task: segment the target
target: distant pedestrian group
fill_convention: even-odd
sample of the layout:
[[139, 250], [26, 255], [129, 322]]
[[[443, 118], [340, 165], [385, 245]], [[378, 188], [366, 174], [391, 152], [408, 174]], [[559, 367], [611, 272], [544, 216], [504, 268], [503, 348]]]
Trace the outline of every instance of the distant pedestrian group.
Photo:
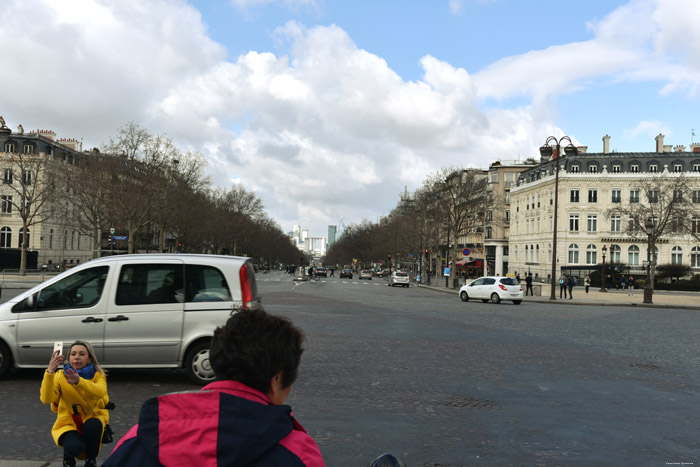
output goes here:
[[567, 299], [567, 289], [568, 291], [568, 298], [571, 299], [573, 298], [572, 293], [573, 289], [576, 284], [576, 278], [572, 275], [570, 276], [564, 275], [559, 279], [560, 289], [560, 298]]

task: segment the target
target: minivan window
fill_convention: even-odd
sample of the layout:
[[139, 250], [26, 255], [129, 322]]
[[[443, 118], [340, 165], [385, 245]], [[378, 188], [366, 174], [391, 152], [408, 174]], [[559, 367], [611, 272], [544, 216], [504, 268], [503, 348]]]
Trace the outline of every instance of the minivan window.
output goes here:
[[101, 266], [76, 272], [42, 289], [39, 294], [36, 305], [36, 311], [42, 311], [57, 310], [69, 308], [80, 308], [93, 306], [100, 300], [109, 269], [109, 266]]
[[186, 302], [193, 302], [231, 301], [232, 299], [229, 287], [222, 272], [216, 268], [210, 266], [198, 265], [186, 265], [186, 272], [187, 289], [186, 298]]
[[183, 283], [183, 266], [176, 264], [134, 264], [122, 266], [117, 287], [116, 300], [116, 305], [131, 305], [184, 302]]
[[487, 285], [491, 285], [495, 284], [495, 281], [497, 281], [493, 278], [485, 278], [484, 280], [484, 284]]

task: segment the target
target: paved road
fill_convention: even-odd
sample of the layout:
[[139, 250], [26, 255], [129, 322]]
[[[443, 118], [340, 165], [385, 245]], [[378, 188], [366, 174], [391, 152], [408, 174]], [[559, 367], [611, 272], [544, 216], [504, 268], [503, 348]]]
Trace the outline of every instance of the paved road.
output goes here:
[[[624, 465], [666, 465], [677, 462], [700, 462], [700, 338], [700, 311], [690, 310], [583, 306], [526, 302], [518, 306], [460, 302], [455, 294], [445, 294], [422, 288], [389, 288], [384, 280], [363, 281], [331, 278], [317, 282], [294, 283], [288, 275], [275, 273], [257, 276], [265, 307], [272, 312], [287, 315], [304, 328], [308, 339], [300, 375], [289, 400], [300, 421], [319, 444], [328, 466], [363, 466], [379, 453], [390, 451], [405, 459], [409, 466], [513, 465], [591, 466]], [[41, 372], [27, 371], [10, 380], [1, 382], [0, 459], [58, 460], [57, 448], [51, 446], [47, 428], [52, 424], [51, 412], [37, 401]], [[141, 402], [151, 395], [192, 388], [178, 371], [139, 372], [114, 370], [110, 374], [110, 393], [118, 406], [112, 420], [119, 435], [135, 420]]]

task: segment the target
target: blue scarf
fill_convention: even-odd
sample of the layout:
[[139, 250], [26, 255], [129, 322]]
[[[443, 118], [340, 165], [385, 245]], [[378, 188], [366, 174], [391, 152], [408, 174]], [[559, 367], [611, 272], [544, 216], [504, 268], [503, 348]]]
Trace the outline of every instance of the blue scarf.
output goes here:
[[[93, 379], [96, 371], [93, 362], [84, 367], [77, 370], [78, 375], [83, 378], [89, 380]], [[68, 368], [74, 369], [70, 364], [64, 364], [64, 373]]]

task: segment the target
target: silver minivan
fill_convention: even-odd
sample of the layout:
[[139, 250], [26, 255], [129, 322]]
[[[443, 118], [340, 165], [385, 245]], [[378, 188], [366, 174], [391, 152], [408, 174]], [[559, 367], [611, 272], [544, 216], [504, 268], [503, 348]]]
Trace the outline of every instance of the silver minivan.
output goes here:
[[47, 366], [55, 341], [68, 345], [78, 339], [87, 340], [93, 345], [99, 361], [106, 368], [183, 368], [194, 382], [205, 383], [215, 378], [208, 359], [210, 341], [216, 327], [224, 324], [230, 315], [238, 309], [257, 308], [260, 304], [253, 266], [249, 258], [227, 256], [176, 254], [142, 254], [113, 256], [92, 260], [58, 275], [0, 305], [0, 378], [14, 368], [39, 368]]

